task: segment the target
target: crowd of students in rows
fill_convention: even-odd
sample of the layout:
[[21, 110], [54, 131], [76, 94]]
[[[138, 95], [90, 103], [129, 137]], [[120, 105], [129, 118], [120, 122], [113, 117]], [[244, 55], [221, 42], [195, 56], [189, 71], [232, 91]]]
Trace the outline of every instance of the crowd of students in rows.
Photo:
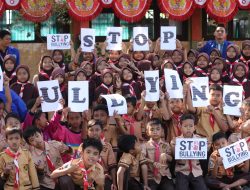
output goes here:
[[[127, 52], [117, 51], [106, 51], [104, 46], [101, 54], [82, 52], [80, 48], [75, 52], [72, 46], [71, 55], [72, 59], [70, 63], [64, 63], [64, 51], [55, 49], [51, 54], [43, 55], [39, 64], [37, 73], [31, 81], [28, 63], [17, 65], [17, 57], [5, 51], [1, 52], [4, 84], [3, 99], [0, 99], [0, 119], [1, 124], [0, 135], [0, 171], [1, 181], [0, 189], [40, 189], [44, 190], [57, 189], [64, 189], [131, 190], [140, 189], [149, 190], [188, 189], [192, 190], [215, 189], [238, 189], [247, 188], [250, 179], [249, 166], [249, 160], [232, 168], [225, 169], [217, 149], [219, 149], [244, 138], [249, 144], [250, 122], [250, 77], [249, 73], [250, 63], [250, 40], [242, 41], [241, 48], [233, 44], [228, 45], [226, 51], [226, 58], [221, 57], [221, 51], [215, 48], [208, 54], [195, 49], [185, 50], [178, 40], [177, 49], [170, 51], [161, 51], [158, 43], [151, 45], [150, 52], [134, 51], [131, 46]], [[203, 137], [208, 139], [208, 160], [175, 160], [175, 143], [176, 137], [187, 138], [196, 138]], [[62, 110], [49, 113], [42, 112], [41, 105], [43, 98], [38, 96], [37, 81], [47, 81], [58, 79], [63, 98], [59, 101], [63, 106]], [[89, 81], [89, 110], [82, 113], [72, 112], [67, 106], [68, 92], [67, 81]], [[235, 117], [223, 114], [222, 102], [223, 84], [243, 86], [243, 93], [244, 101], [241, 109], [242, 117]], [[209, 77], [209, 106], [197, 108], [192, 106], [189, 77]], [[145, 101], [144, 71], [159, 70], [160, 74], [160, 100], [156, 102]], [[183, 84], [183, 99], [170, 99], [164, 81], [164, 68], [177, 70]], [[119, 115], [114, 111], [114, 116], [109, 117], [108, 109], [105, 101], [100, 95], [119, 93], [126, 98], [128, 114]], [[28, 109], [13, 109], [16, 99], [17, 102], [23, 101]], [[0, 46], [3, 39], [12, 35], [7, 31], [0, 31]]]

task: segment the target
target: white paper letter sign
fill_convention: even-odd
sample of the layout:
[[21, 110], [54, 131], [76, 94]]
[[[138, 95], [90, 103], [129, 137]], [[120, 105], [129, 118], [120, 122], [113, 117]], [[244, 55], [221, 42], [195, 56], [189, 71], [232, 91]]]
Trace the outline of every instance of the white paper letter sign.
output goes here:
[[242, 98], [243, 88], [242, 86], [238, 86], [224, 85], [223, 88], [223, 97], [224, 105], [223, 110], [224, 114], [226, 114], [236, 116], [241, 116], [240, 108], [242, 103]]
[[95, 30], [93, 29], [85, 28], [81, 28], [81, 47], [83, 52], [92, 52], [94, 51], [95, 41]]
[[157, 70], [155, 71], [145, 71], [144, 74], [146, 90], [146, 94], [145, 99], [147, 101], [158, 101], [160, 96], [159, 81], [159, 71]]
[[0, 91], [3, 91], [3, 82], [4, 84], [3, 73], [1, 67], [0, 68]]
[[107, 30], [107, 44], [108, 42], [107, 50], [121, 50], [122, 48], [122, 27], [108, 27]]
[[43, 101], [41, 105], [42, 109], [43, 112], [47, 112], [56, 111], [62, 109], [62, 106], [59, 102], [59, 101], [62, 97], [59, 85], [58, 80], [52, 80], [50, 81], [38, 81], [37, 84], [39, 95], [40, 96], [43, 98]]
[[250, 159], [250, 156], [246, 140], [244, 139], [241, 140], [236, 142], [232, 144], [218, 150], [221, 157], [223, 157], [223, 164], [225, 169], [232, 167], [245, 161]]
[[176, 49], [176, 27], [174, 26], [162, 26], [161, 29], [161, 42], [160, 44], [161, 50], [172, 50]]
[[166, 89], [169, 94], [170, 98], [183, 98], [183, 88], [178, 72], [176, 70], [168, 69], [164, 69], [165, 81]]
[[48, 34], [47, 37], [47, 49], [49, 50], [60, 49], [64, 50], [62, 49], [70, 49], [70, 34]]
[[119, 94], [111, 94], [107, 95], [101, 95], [102, 97], [106, 99], [109, 112], [109, 116], [113, 116], [114, 111], [118, 111], [118, 114], [127, 114], [127, 104], [125, 98]]
[[180, 160], [184, 159], [193, 160], [198, 159], [202, 159], [206, 160], [207, 158], [207, 150], [208, 152], [207, 145], [207, 139], [205, 138], [176, 138], [175, 155], [175, 159]]
[[148, 27], [134, 27], [133, 30], [133, 51], [149, 51], [148, 34]]
[[192, 101], [193, 107], [205, 107], [209, 105], [209, 99], [208, 101], [209, 93], [209, 88], [208, 77], [193, 77], [189, 79], [192, 81], [190, 88], [191, 86]]
[[89, 82], [87, 81], [69, 81], [68, 84], [68, 105], [73, 112], [82, 112], [89, 109]]

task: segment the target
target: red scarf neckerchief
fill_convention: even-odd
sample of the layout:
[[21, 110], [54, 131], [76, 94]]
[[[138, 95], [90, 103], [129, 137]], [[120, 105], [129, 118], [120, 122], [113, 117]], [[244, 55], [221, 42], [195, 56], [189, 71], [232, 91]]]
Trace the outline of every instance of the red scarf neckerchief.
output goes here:
[[204, 70], [198, 67], [195, 67], [195, 70], [204, 76], [209, 76], [209, 73], [204, 71]]
[[[100, 85], [107, 90], [107, 94], [111, 94], [110, 88], [108, 87], [103, 83]], [[111, 85], [110, 87], [112, 87]]]
[[63, 83], [60, 87], [61, 92], [65, 91], [66, 87], [65, 83], [64, 85]]
[[175, 67], [177, 71], [181, 69], [182, 68], [184, 63], [180, 63], [178, 66], [174, 64]]
[[50, 76], [42, 70], [38, 73], [40, 74], [47, 79], [50, 80]]
[[88, 175], [91, 171], [92, 173], [92, 170], [86, 170], [84, 164], [81, 162], [79, 165], [79, 166], [81, 169], [83, 177], [83, 186], [84, 190], [88, 190], [88, 186], [89, 188], [92, 184], [93, 183], [89, 183], [88, 180]]
[[[159, 162], [160, 158], [160, 147], [159, 143], [153, 142], [154, 147], [155, 147], [154, 162]], [[154, 167], [154, 169], [153, 173], [155, 177], [157, 176], [159, 172], [158, 168]]]
[[143, 112], [146, 112], [148, 115], [150, 120], [151, 118], [152, 120], [153, 115], [153, 112], [156, 110], [153, 108], [151, 109], [147, 108], [143, 110], [145, 111]]
[[183, 81], [186, 81], [188, 78], [193, 77], [197, 77], [195, 73], [191, 74], [193, 75], [187, 76], [183, 75]]
[[[209, 121], [210, 125], [214, 133], [215, 119], [215, 118], [213, 114], [211, 113], [210, 112]], [[217, 107], [213, 108], [216, 110], [219, 110], [219, 108]]]
[[247, 66], [247, 70], [250, 63], [250, 60], [246, 60], [242, 55], [240, 58], [240, 62], [242, 62]]
[[52, 172], [56, 169], [52, 161], [51, 160], [50, 156], [48, 152], [45, 152], [46, 158], [46, 159], [48, 166], [49, 170]]
[[173, 124], [175, 121], [177, 124], [177, 125], [173, 127], [176, 129], [177, 129], [177, 136], [180, 136], [182, 133], [180, 129], [181, 128], [180, 121], [180, 117], [182, 116], [182, 112], [181, 114], [174, 114], [171, 116], [174, 121], [173, 120]]
[[233, 76], [232, 81], [238, 85], [243, 87], [243, 100], [245, 96], [244, 84], [245, 85], [246, 84], [248, 80], [246, 79], [248, 78], [244, 78], [242, 82], [241, 82], [237, 79], [234, 77]]
[[23, 95], [24, 89], [26, 85], [30, 83], [29, 81], [23, 83], [19, 81], [17, 81], [17, 84], [21, 85], [20, 92], [19, 91], [19, 95], [22, 99]]
[[133, 87], [133, 83], [134, 84], [137, 82], [133, 81], [129, 84], [130, 83], [123, 83], [123, 85], [124, 87], [129, 86], [129, 91], [131, 96], [135, 96], [135, 94], [136, 96], [135, 91]]
[[[11, 80], [16, 76], [16, 72], [13, 72], [9, 78]], [[5, 74], [6, 74], [6, 72], [2, 72]]]
[[226, 60], [226, 63], [229, 67], [229, 74], [230, 78], [233, 78], [233, 69], [234, 65], [238, 63], [238, 60], [234, 61], [236, 62], [231, 62], [228, 60]]
[[135, 123], [136, 121], [133, 116], [130, 116], [126, 114], [125, 113], [122, 117], [127, 123], [128, 121], [128, 123], [130, 127], [129, 133], [130, 135], [134, 135], [135, 133]]
[[209, 86], [213, 84], [216, 84], [221, 86], [222, 88], [222, 84], [223, 85], [221, 80], [217, 82], [209, 81]]
[[8, 147], [6, 150], [5, 148], [5, 153], [14, 159], [15, 171], [15, 175], [14, 190], [20, 189], [19, 188], [19, 170], [18, 157], [20, 154], [19, 152], [15, 153], [13, 153]]

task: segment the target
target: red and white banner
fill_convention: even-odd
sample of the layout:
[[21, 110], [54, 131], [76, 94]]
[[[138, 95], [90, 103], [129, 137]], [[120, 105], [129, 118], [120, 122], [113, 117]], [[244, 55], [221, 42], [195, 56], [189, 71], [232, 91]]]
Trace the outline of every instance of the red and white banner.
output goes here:
[[225, 23], [233, 19], [233, 17], [237, 14], [238, 10], [238, 6], [236, 1], [234, 0], [208, 0], [206, 8], [206, 11], [210, 17], [214, 19], [217, 22], [221, 23]]
[[162, 13], [166, 13], [169, 14], [169, 18], [175, 20], [184, 21], [182, 20], [187, 20], [193, 13], [196, 7], [196, 5], [193, 0], [158, 0], [158, 5], [161, 10]]
[[41, 22], [45, 21], [51, 16], [52, 6], [51, 1], [49, 0], [22, 0], [21, 3], [21, 7], [20, 12], [23, 17], [27, 20], [34, 22]]
[[114, 4], [114, 11], [117, 17], [128, 22], [136, 22], [142, 19], [145, 15], [151, 4], [151, 1], [153, 0], [116, 0]]
[[71, 0], [67, 0], [68, 4], [69, 13], [71, 17], [78, 21], [89, 21], [93, 19], [98, 16], [101, 12], [103, 7], [99, 0], [77, 0], [73, 1]]

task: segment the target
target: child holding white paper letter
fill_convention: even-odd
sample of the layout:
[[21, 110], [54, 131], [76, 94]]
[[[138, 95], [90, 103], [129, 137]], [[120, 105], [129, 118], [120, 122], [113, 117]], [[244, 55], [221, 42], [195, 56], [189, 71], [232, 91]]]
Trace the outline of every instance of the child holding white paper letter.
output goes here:
[[[248, 164], [242, 163], [231, 168], [225, 169], [223, 165], [222, 160], [223, 159], [219, 154], [218, 149], [228, 146], [228, 142], [224, 133], [223, 132], [219, 132], [215, 134], [214, 134], [212, 139], [214, 152], [211, 155], [209, 159], [208, 175], [206, 178], [206, 183], [210, 190], [221, 189], [226, 190], [230, 190], [231, 188], [240, 189], [241, 189], [241, 186], [247, 184], [250, 180], [250, 175], [247, 173], [239, 173], [239, 171], [247, 172], [248, 168]], [[238, 172], [235, 171], [238, 170]]]
[[[191, 112], [196, 114], [199, 119], [196, 128], [196, 133], [204, 137], [211, 138], [214, 133], [221, 131], [226, 132], [228, 129], [228, 123], [221, 106], [222, 100], [222, 96], [223, 90], [221, 86], [217, 84], [214, 84], [209, 87], [209, 105], [206, 107], [199, 107], [197, 108], [193, 107], [192, 102], [191, 94], [190, 90], [186, 90], [187, 102], [187, 110]], [[188, 85], [188, 89], [190, 89], [190, 84], [191, 80], [185, 83]]]
[[[200, 161], [198, 160], [176, 160], [175, 170], [176, 174], [176, 190], [186, 190], [190, 189], [195, 190], [207, 190], [204, 179], [202, 175], [203, 173], [200, 165]], [[191, 114], [183, 114], [180, 119], [182, 135], [175, 138], [171, 141], [171, 145], [173, 153], [175, 154], [175, 150], [176, 138], [199, 138], [199, 136], [194, 134], [195, 128], [194, 126], [195, 120], [194, 116]]]

